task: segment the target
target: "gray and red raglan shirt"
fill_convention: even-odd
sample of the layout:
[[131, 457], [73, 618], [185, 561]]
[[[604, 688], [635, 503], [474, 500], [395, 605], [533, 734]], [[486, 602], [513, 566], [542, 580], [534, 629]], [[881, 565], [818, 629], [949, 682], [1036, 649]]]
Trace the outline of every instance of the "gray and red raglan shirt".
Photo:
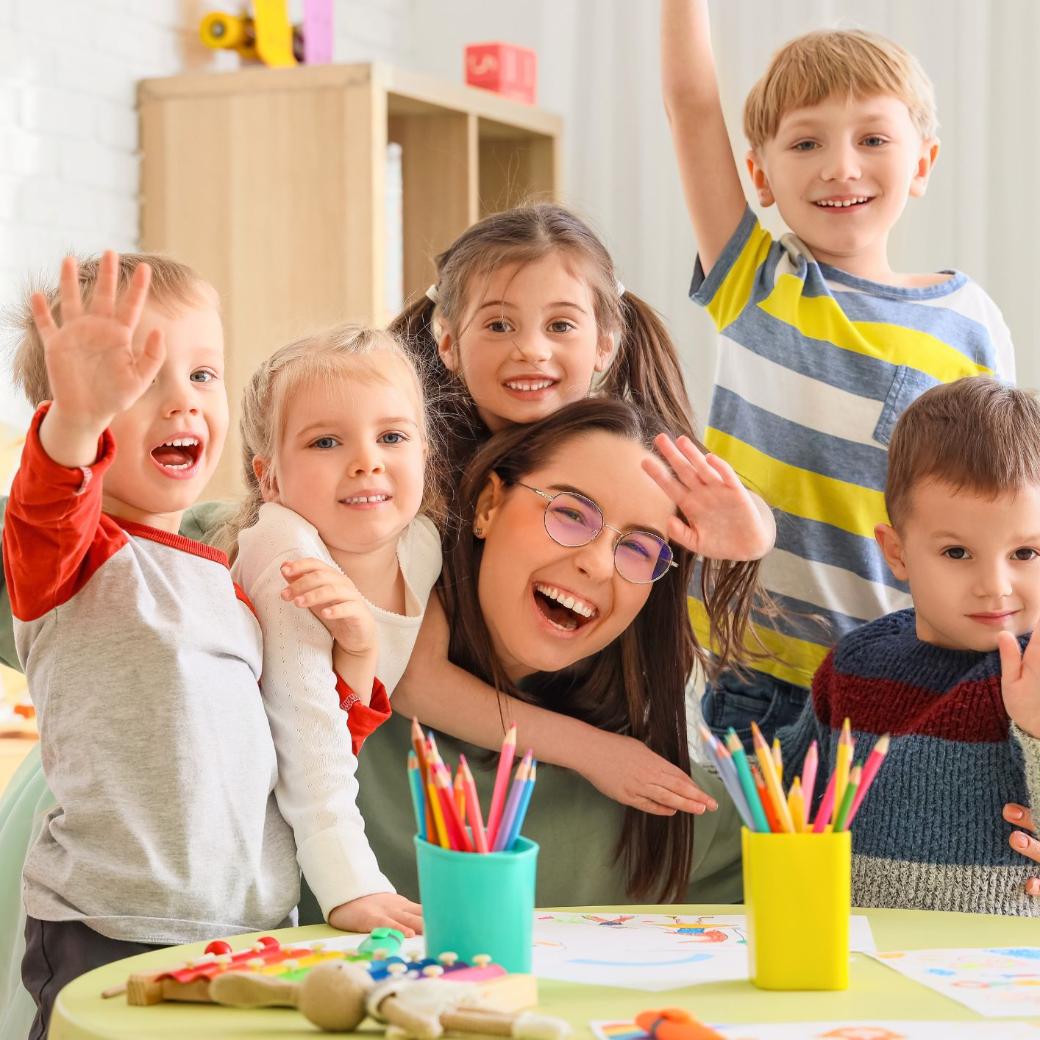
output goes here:
[[818, 807], [834, 766], [838, 739], [845, 716], [851, 721], [857, 763], [864, 761], [880, 734], [891, 733], [890, 749], [851, 826], [853, 854], [852, 901], [856, 906], [908, 908], [1040, 917], [1040, 900], [1024, 893], [1024, 882], [1035, 873], [1036, 866], [1008, 846], [1011, 828], [1000, 816], [1007, 802], [1031, 804], [1035, 816], [1040, 805], [1040, 742], [1010, 721], [1003, 703], [999, 653], [945, 648], [917, 639], [915, 611], [908, 609], [886, 615], [845, 635], [816, 672], [811, 696], [797, 722], [780, 731], [786, 776], [795, 776], [812, 739], [818, 739], [820, 762], [813, 803]]
[[117, 449], [110, 431], [100, 439], [97, 463], [85, 469], [61, 467], [47, 456], [38, 438], [45, 405], [34, 416], [8, 504], [3, 534], [3, 555], [15, 624], [16, 645], [38, 716], [44, 772], [57, 802], [25, 863], [23, 892], [28, 915], [43, 920], [78, 920], [111, 938], [152, 943], [180, 943], [279, 926], [298, 901], [299, 877], [293, 835], [275, 803], [276, 756], [258, 685], [262, 658], [260, 629], [248, 600], [232, 580], [224, 554], [199, 542], [102, 513], [102, 477]]

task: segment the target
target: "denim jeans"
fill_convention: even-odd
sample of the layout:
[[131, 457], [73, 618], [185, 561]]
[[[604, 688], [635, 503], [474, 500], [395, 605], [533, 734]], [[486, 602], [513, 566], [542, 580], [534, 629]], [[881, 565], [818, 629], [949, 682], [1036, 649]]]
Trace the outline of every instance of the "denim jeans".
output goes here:
[[742, 673], [730, 671], [723, 673], [707, 685], [701, 701], [701, 710], [706, 726], [722, 740], [731, 726], [747, 750], [752, 751], [751, 721], [756, 721], [767, 741], [771, 742], [779, 729], [795, 721], [803, 709], [810, 691], [762, 672], [749, 670]]

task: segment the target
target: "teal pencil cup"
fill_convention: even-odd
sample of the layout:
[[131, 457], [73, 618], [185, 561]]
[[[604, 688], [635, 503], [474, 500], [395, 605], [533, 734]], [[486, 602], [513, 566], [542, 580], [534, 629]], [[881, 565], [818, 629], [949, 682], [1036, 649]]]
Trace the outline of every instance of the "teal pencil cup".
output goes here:
[[434, 845], [416, 836], [415, 841], [427, 955], [433, 957], [450, 950], [468, 962], [474, 955], [485, 953], [510, 973], [525, 973], [531, 970], [532, 936], [538, 844], [522, 837], [517, 838], [512, 850], [487, 854], [459, 852]]

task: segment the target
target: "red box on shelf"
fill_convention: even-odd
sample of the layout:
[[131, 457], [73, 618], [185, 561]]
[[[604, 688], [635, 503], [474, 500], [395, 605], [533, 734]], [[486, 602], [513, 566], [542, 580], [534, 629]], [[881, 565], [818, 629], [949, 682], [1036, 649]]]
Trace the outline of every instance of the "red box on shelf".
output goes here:
[[505, 43], [484, 43], [468, 45], [465, 50], [465, 78], [467, 84], [490, 90], [510, 99], [533, 105], [536, 100], [537, 59], [535, 50]]

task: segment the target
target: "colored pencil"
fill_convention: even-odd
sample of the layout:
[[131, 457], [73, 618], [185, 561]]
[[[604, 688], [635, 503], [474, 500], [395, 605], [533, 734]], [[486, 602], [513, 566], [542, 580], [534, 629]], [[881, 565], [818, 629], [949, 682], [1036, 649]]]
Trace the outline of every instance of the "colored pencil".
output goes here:
[[479, 801], [473, 777], [464, 754], [460, 754], [458, 770], [463, 774], [468, 818], [471, 833], [477, 852], [485, 853], [489, 851], [486, 834], [483, 823]]
[[715, 758], [719, 771], [719, 775], [745, 826], [750, 830], [755, 829], [749, 807], [729, 752], [704, 724], [700, 724], [699, 728], [703, 741]]
[[438, 752], [434, 751], [430, 766], [432, 770], [437, 793], [439, 797], [450, 847], [458, 851], [472, 851], [472, 845], [459, 814], [454, 798], [451, 776], [446, 766], [441, 759]]
[[464, 820], [466, 812], [466, 798], [463, 775], [457, 769], [453, 785], [453, 792], [456, 806], [460, 817]]
[[787, 798], [788, 807], [796, 833], [802, 833], [806, 830], [805, 805], [801, 787], [800, 777], [795, 777], [789, 790]]
[[491, 845], [492, 851], [503, 851], [519, 805], [523, 789], [524, 783], [527, 779], [533, 754], [529, 749], [525, 754], [515, 774], [504, 809], [502, 813], [494, 841]]
[[848, 780], [854, 749], [854, 744], [851, 736], [850, 721], [847, 716], [843, 723], [836, 754], [835, 772], [836, 778], [835, 811], [841, 806]]
[[795, 829], [775, 766], [772, 752], [761, 733], [757, 723], [753, 721], [751, 725], [755, 750], [767, 791], [782, 830], [787, 833], [793, 833]]
[[777, 814], [776, 809], [765, 782], [758, 764], [752, 763], [750, 767], [757, 794], [761, 802], [768, 824], [768, 832], [783, 833], [783, 826]]
[[887, 754], [890, 744], [890, 734], [884, 734], [876, 742], [863, 767], [860, 783], [846, 821], [846, 826], [850, 825], [855, 817], [863, 800]]
[[533, 792], [533, 788], [536, 780], [536, 769], [537, 763], [532, 758], [527, 778], [522, 789], [519, 802], [507, 838], [502, 844], [503, 851], [510, 851], [519, 836]]
[[446, 827], [451, 847], [457, 851], [472, 851], [473, 847], [458, 812], [454, 798], [451, 777], [443, 762], [439, 762], [435, 767], [435, 780], [442, 805]]
[[425, 797], [425, 793], [427, 785], [427, 764], [425, 750], [426, 746], [417, 719], [413, 716], [412, 722], [411, 737], [413, 748], [417, 757], [422, 785], [424, 815], [425, 825], [423, 829], [425, 835], [434, 835], [435, 829], [431, 808]]
[[421, 839], [426, 840], [425, 819], [426, 808], [425, 803], [425, 798], [421, 775], [415, 751], [409, 751], [407, 768], [409, 783], [416, 820], [417, 834]]
[[858, 765], [852, 768], [841, 805], [835, 819], [834, 832], [839, 832], [847, 829], [847, 821], [856, 793], [861, 781], [862, 767]]
[[830, 820], [834, 807], [836, 784], [836, 773], [832, 772], [827, 785], [824, 796], [816, 816], [813, 828], [813, 833], [823, 833]]
[[803, 796], [806, 808], [806, 819], [808, 822], [813, 802], [815, 783], [818, 767], [818, 746], [817, 741], [813, 740], [804, 758], [801, 776]]
[[487, 836], [490, 848], [494, 849], [509, 785], [509, 780], [516, 749], [516, 725], [512, 724], [503, 741], [493, 791], [491, 804], [487, 819]]
[[436, 838], [436, 843], [445, 848], [451, 847], [443, 813], [442, 805], [435, 782], [433, 769], [429, 768], [427, 776], [426, 789], [434, 826], [431, 836]]
[[753, 828], [756, 832], [768, 832], [770, 828], [763, 806], [756, 790], [745, 752], [735, 732], [731, 727], [726, 738], [726, 743], [752, 818]]
[[778, 781], [782, 784], [783, 780], [783, 761], [780, 741], [775, 736], [772, 745], [772, 755]]

